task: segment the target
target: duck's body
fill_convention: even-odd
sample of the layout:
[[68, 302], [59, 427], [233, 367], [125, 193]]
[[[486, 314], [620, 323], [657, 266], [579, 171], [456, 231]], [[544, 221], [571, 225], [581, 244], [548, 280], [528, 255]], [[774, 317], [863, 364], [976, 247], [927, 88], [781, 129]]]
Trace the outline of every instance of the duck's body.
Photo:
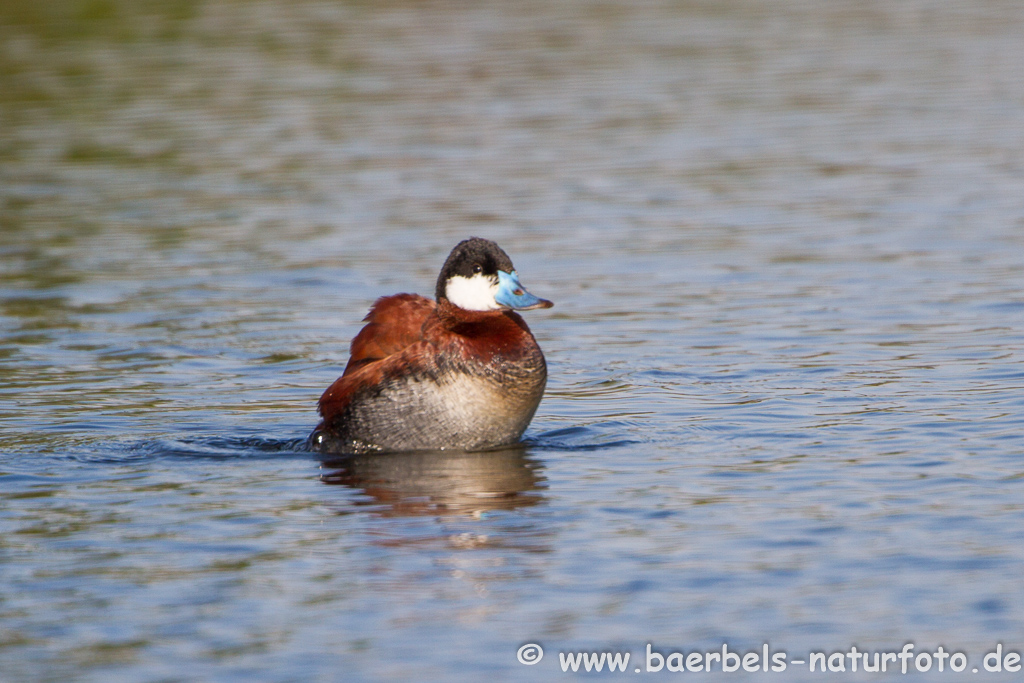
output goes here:
[[461, 243], [453, 250], [438, 280], [436, 302], [418, 295], [401, 294], [378, 299], [365, 319], [366, 325], [351, 343], [351, 356], [343, 375], [322, 395], [318, 406], [323, 419], [311, 437], [313, 449], [334, 452], [399, 451], [427, 449], [477, 450], [514, 443], [522, 436], [542, 398], [547, 376], [544, 356], [524, 320], [510, 308], [538, 308], [552, 305], [523, 291], [508, 257], [495, 243], [475, 238]]

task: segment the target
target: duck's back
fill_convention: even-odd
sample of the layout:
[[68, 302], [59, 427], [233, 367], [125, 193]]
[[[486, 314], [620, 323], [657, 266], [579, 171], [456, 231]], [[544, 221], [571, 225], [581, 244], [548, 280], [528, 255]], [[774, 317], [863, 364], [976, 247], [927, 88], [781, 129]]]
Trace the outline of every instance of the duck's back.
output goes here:
[[[342, 377], [358, 368], [371, 362], [381, 360], [398, 353], [422, 339], [422, 325], [437, 306], [433, 300], [414, 294], [399, 294], [380, 298], [376, 301], [363, 321], [367, 323], [352, 341], [350, 347], [350, 358]], [[328, 389], [324, 396], [332, 392]]]
[[367, 324], [352, 342], [352, 355], [345, 372], [322, 396], [319, 407], [323, 420], [314, 437], [313, 446], [322, 450], [356, 452], [371, 450], [478, 449], [512, 443], [521, 437], [541, 400], [546, 382], [546, 366], [543, 355], [522, 318], [512, 311], [471, 312], [414, 295], [403, 294], [379, 299], [365, 320]]

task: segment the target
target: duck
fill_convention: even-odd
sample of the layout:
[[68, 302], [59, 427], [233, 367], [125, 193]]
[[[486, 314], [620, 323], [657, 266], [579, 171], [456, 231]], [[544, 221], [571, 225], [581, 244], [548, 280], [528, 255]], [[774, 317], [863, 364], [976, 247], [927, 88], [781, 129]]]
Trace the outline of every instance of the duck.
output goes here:
[[434, 299], [406, 293], [377, 298], [364, 320], [366, 324], [351, 342], [349, 360], [342, 374], [321, 396], [317, 405], [321, 420], [308, 439], [313, 451], [352, 454], [430, 450], [481, 451], [518, 443], [540, 404], [548, 378], [545, 356], [525, 321], [516, 311], [551, 308], [553, 304], [526, 291], [508, 254], [493, 241], [472, 236], [454, 246], [437, 277]]

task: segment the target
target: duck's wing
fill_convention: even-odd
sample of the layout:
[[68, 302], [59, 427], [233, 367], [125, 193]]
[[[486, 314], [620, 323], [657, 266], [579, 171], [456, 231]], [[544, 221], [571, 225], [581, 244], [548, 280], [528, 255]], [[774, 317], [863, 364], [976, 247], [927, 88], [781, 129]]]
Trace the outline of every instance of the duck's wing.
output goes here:
[[422, 326], [437, 305], [433, 300], [415, 294], [399, 294], [378, 299], [363, 321], [367, 323], [352, 341], [350, 359], [343, 374], [323, 393], [318, 405], [320, 414], [327, 420], [342, 412], [352, 399], [360, 390], [377, 385], [386, 379], [421, 362], [429, 345], [422, 340]]
[[343, 376], [369, 363], [381, 360], [398, 353], [422, 339], [422, 328], [425, 321], [436, 306], [433, 300], [414, 294], [399, 294], [378, 298], [363, 321], [367, 323], [351, 342], [350, 357]]
[[346, 372], [327, 389], [319, 400], [318, 409], [326, 424], [344, 411], [354, 398], [364, 391], [383, 386], [390, 380], [405, 376], [418, 376], [436, 372], [436, 365], [433, 360], [435, 347], [427, 341], [418, 341], [399, 352], [378, 360], [365, 363]]

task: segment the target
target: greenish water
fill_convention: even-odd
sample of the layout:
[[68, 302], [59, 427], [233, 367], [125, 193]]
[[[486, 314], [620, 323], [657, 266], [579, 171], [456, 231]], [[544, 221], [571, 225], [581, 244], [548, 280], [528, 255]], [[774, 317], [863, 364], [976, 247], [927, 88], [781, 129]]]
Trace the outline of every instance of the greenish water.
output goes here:
[[[1024, 7], [1014, 2], [530, 2], [524, 3], [8, 2], [0, 6], [0, 681], [561, 680], [558, 652], [627, 651], [642, 668], [648, 642], [658, 651], [786, 651], [791, 661], [816, 651], [962, 650], [986, 680], [1012, 679], [983, 671], [985, 652], [1024, 649], [1024, 392]], [[428, 294], [449, 248], [470, 234], [496, 239], [512, 257], [527, 287], [557, 305], [526, 316], [549, 360], [549, 389], [522, 447], [488, 454], [418, 454], [322, 461], [304, 448], [319, 395], [344, 368], [348, 343], [375, 297], [405, 290]], [[537, 642], [547, 654], [535, 667], [519, 664], [516, 651]], [[778, 680], [820, 678], [794, 663]], [[956, 673], [913, 673], [907, 680], [955, 680]]]

